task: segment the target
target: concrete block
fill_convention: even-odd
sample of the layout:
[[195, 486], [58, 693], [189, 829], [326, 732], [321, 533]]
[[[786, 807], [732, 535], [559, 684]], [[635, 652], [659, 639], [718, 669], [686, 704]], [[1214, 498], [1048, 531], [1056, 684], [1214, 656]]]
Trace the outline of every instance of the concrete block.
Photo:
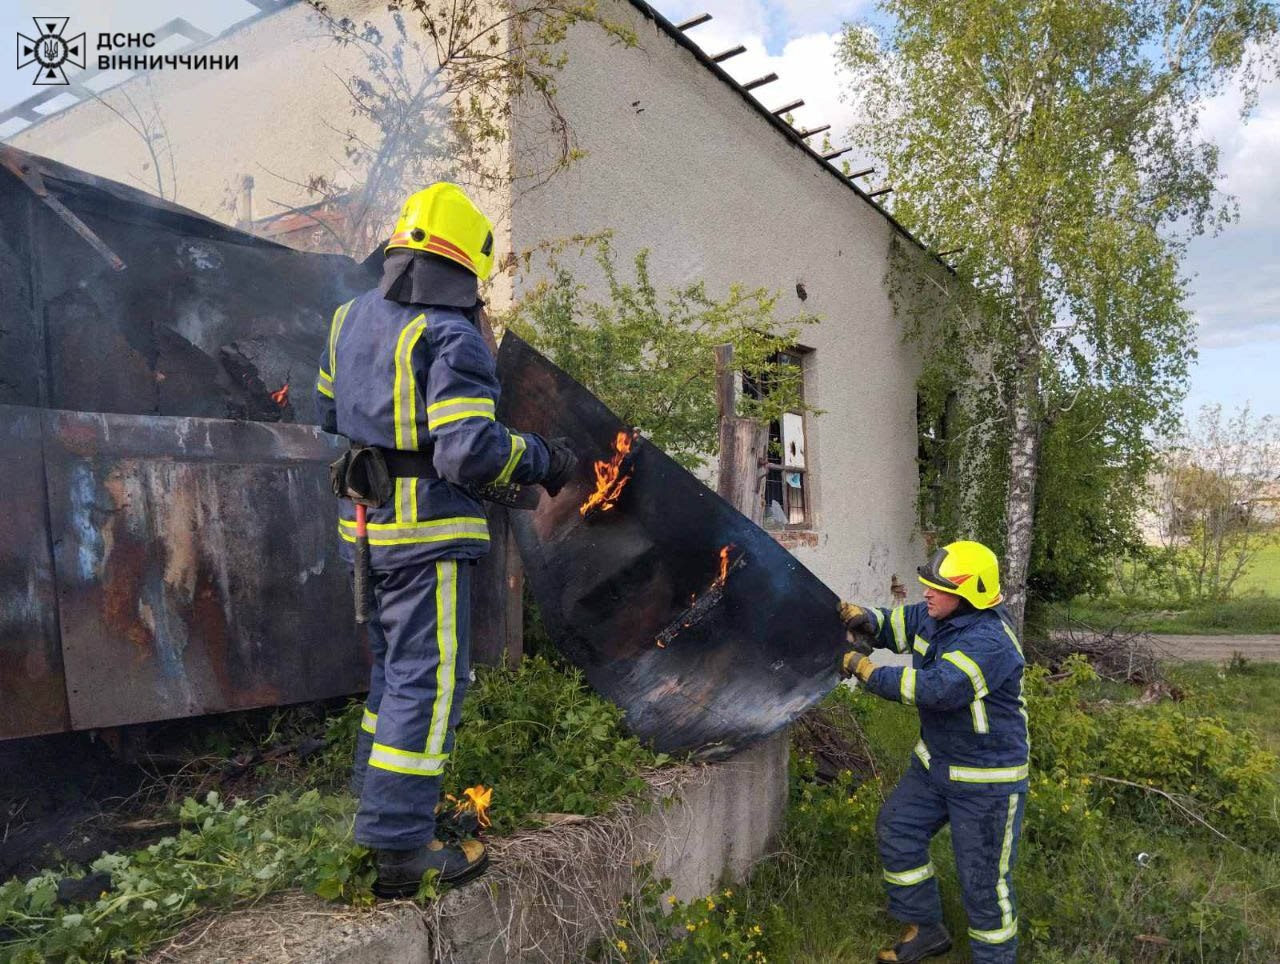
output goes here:
[[[219, 921], [189, 952], [176, 954], [170, 948], [163, 959], [205, 963], [303, 960], [334, 964], [435, 964], [517, 964], [584, 960], [590, 946], [610, 932], [622, 901], [633, 893], [647, 865], [684, 901], [706, 895], [726, 884], [743, 882], [754, 863], [766, 854], [783, 825], [788, 789], [788, 736], [784, 731], [721, 763], [666, 769], [654, 775], [648, 799], [622, 805], [609, 815], [575, 821], [491, 842], [492, 866], [486, 875], [424, 908], [408, 902], [381, 903], [373, 911], [359, 912], [295, 894]], [[271, 940], [267, 934], [287, 932], [287, 939]]]

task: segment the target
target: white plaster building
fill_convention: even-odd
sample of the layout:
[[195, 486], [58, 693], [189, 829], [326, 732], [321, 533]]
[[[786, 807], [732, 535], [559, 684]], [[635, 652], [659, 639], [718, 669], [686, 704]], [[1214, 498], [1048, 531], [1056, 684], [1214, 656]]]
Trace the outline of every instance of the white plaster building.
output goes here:
[[[517, 104], [510, 121], [510, 157], [516, 186], [483, 201], [499, 220], [498, 258], [548, 240], [609, 230], [621, 264], [646, 247], [655, 283], [670, 287], [703, 278], [714, 293], [735, 282], [781, 290], [780, 315], [801, 310], [797, 283], [807, 292], [803, 309], [823, 316], [800, 347], [806, 399], [823, 413], [785, 427], [803, 459], [803, 523], [779, 533], [780, 540], [842, 597], [888, 604], [895, 580], [917, 598], [914, 568], [926, 552], [917, 521], [916, 351], [892, 309], [886, 281], [892, 238], [906, 235], [881, 208], [813, 150], [767, 106], [732, 80], [684, 35], [641, 2], [603, 0], [607, 15], [632, 27], [639, 42], [632, 48], [610, 43], [597, 27], [574, 27], [564, 46], [569, 59], [558, 81], [558, 102], [586, 156], [541, 186], [526, 186], [520, 174], [537, 165], [547, 121], [538, 104]], [[106, 104], [127, 113], [126, 95], [163, 118], [179, 203], [230, 224], [244, 219], [244, 177], [254, 178], [254, 219], [311, 201], [298, 182], [323, 169], [340, 177], [341, 144], [331, 128], [351, 123], [348, 95], [338, 78], [360, 65], [356, 51], [335, 47], [306, 4], [261, 2], [264, 13], [192, 49], [239, 58], [237, 70], [153, 72], [80, 100], [53, 111], [8, 138], [14, 145], [125, 183], [154, 189], [152, 161], [143, 141]], [[499, 275], [489, 296], [501, 308], [531, 280]], [[332, 4], [355, 19], [387, 17], [380, 3]], [[920, 270], [944, 275], [941, 263], [911, 242]], [[20, 112], [0, 116], [0, 133], [21, 124]], [[121, 22], [119, 29], [139, 32], [159, 25]]]

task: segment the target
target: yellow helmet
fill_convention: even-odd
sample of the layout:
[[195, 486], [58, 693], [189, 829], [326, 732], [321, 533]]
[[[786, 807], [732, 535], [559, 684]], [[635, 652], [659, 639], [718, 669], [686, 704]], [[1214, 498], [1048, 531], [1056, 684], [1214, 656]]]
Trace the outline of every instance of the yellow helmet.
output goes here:
[[1001, 602], [998, 561], [994, 552], [981, 543], [970, 541], [957, 541], [938, 549], [926, 565], [918, 567], [919, 581], [927, 586], [962, 597], [979, 610], [987, 609]]
[[451, 183], [438, 182], [408, 197], [403, 207], [386, 251], [403, 248], [427, 252], [452, 260], [471, 271], [482, 281], [487, 280], [492, 270], [494, 240], [492, 223], [474, 204], [461, 188]]

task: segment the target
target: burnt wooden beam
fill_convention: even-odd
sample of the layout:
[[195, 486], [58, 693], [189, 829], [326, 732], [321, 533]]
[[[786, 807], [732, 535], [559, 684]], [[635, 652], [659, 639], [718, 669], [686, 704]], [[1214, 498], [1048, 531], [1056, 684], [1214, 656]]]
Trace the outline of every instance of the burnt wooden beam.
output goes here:
[[739, 45], [714, 55], [710, 58], [713, 62], [718, 64], [746, 52], [745, 45]]
[[966, 250], [962, 247], [951, 249], [937, 253], [937, 257], [942, 258], [958, 254]]
[[829, 123], [815, 127], [802, 130], [797, 132], [802, 139], [806, 139], [820, 133], [830, 130], [831, 126]]
[[893, 187], [889, 185], [885, 185], [866, 193], [869, 198], [875, 198], [889, 193], [893, 191]]
[[854, 171], [847, 175], [850, 180], [867, 176], [875, 172], [876, 170], [875, 166], [871, 166]]
[[852, 147], [845, 147], [825, 152], [821, 155], [825, 160], [830, 160], [838, 157], [851, 151]]
[[780, 116], [805, 105], [804, 99], [797, 99], [770, 111], [775, 116]]
[[713, 20], [712, 14], [704, 12], [679, 23], [675, 25], [676, 29], [683, 32]]
[[742, 85], [744, 89], [749, 91], [776, 81], [779, 79], [777, 73], [771, 73], [747, 82]]

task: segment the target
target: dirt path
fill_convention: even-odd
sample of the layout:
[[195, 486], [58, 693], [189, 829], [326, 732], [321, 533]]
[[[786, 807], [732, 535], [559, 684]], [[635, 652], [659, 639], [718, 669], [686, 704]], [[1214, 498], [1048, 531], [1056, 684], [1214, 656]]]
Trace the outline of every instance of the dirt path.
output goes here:
[[1171, 658], [1189, 661], [1221, 662], [1230, 659], [1234, 653], [1238, 652], [1248, 659], [1257, 661], [1280, 662], [1280, 634], [1234, 636], [1224, 635], [1162, 635], [1154, 637], [1160, 647], [1166, 651]]

